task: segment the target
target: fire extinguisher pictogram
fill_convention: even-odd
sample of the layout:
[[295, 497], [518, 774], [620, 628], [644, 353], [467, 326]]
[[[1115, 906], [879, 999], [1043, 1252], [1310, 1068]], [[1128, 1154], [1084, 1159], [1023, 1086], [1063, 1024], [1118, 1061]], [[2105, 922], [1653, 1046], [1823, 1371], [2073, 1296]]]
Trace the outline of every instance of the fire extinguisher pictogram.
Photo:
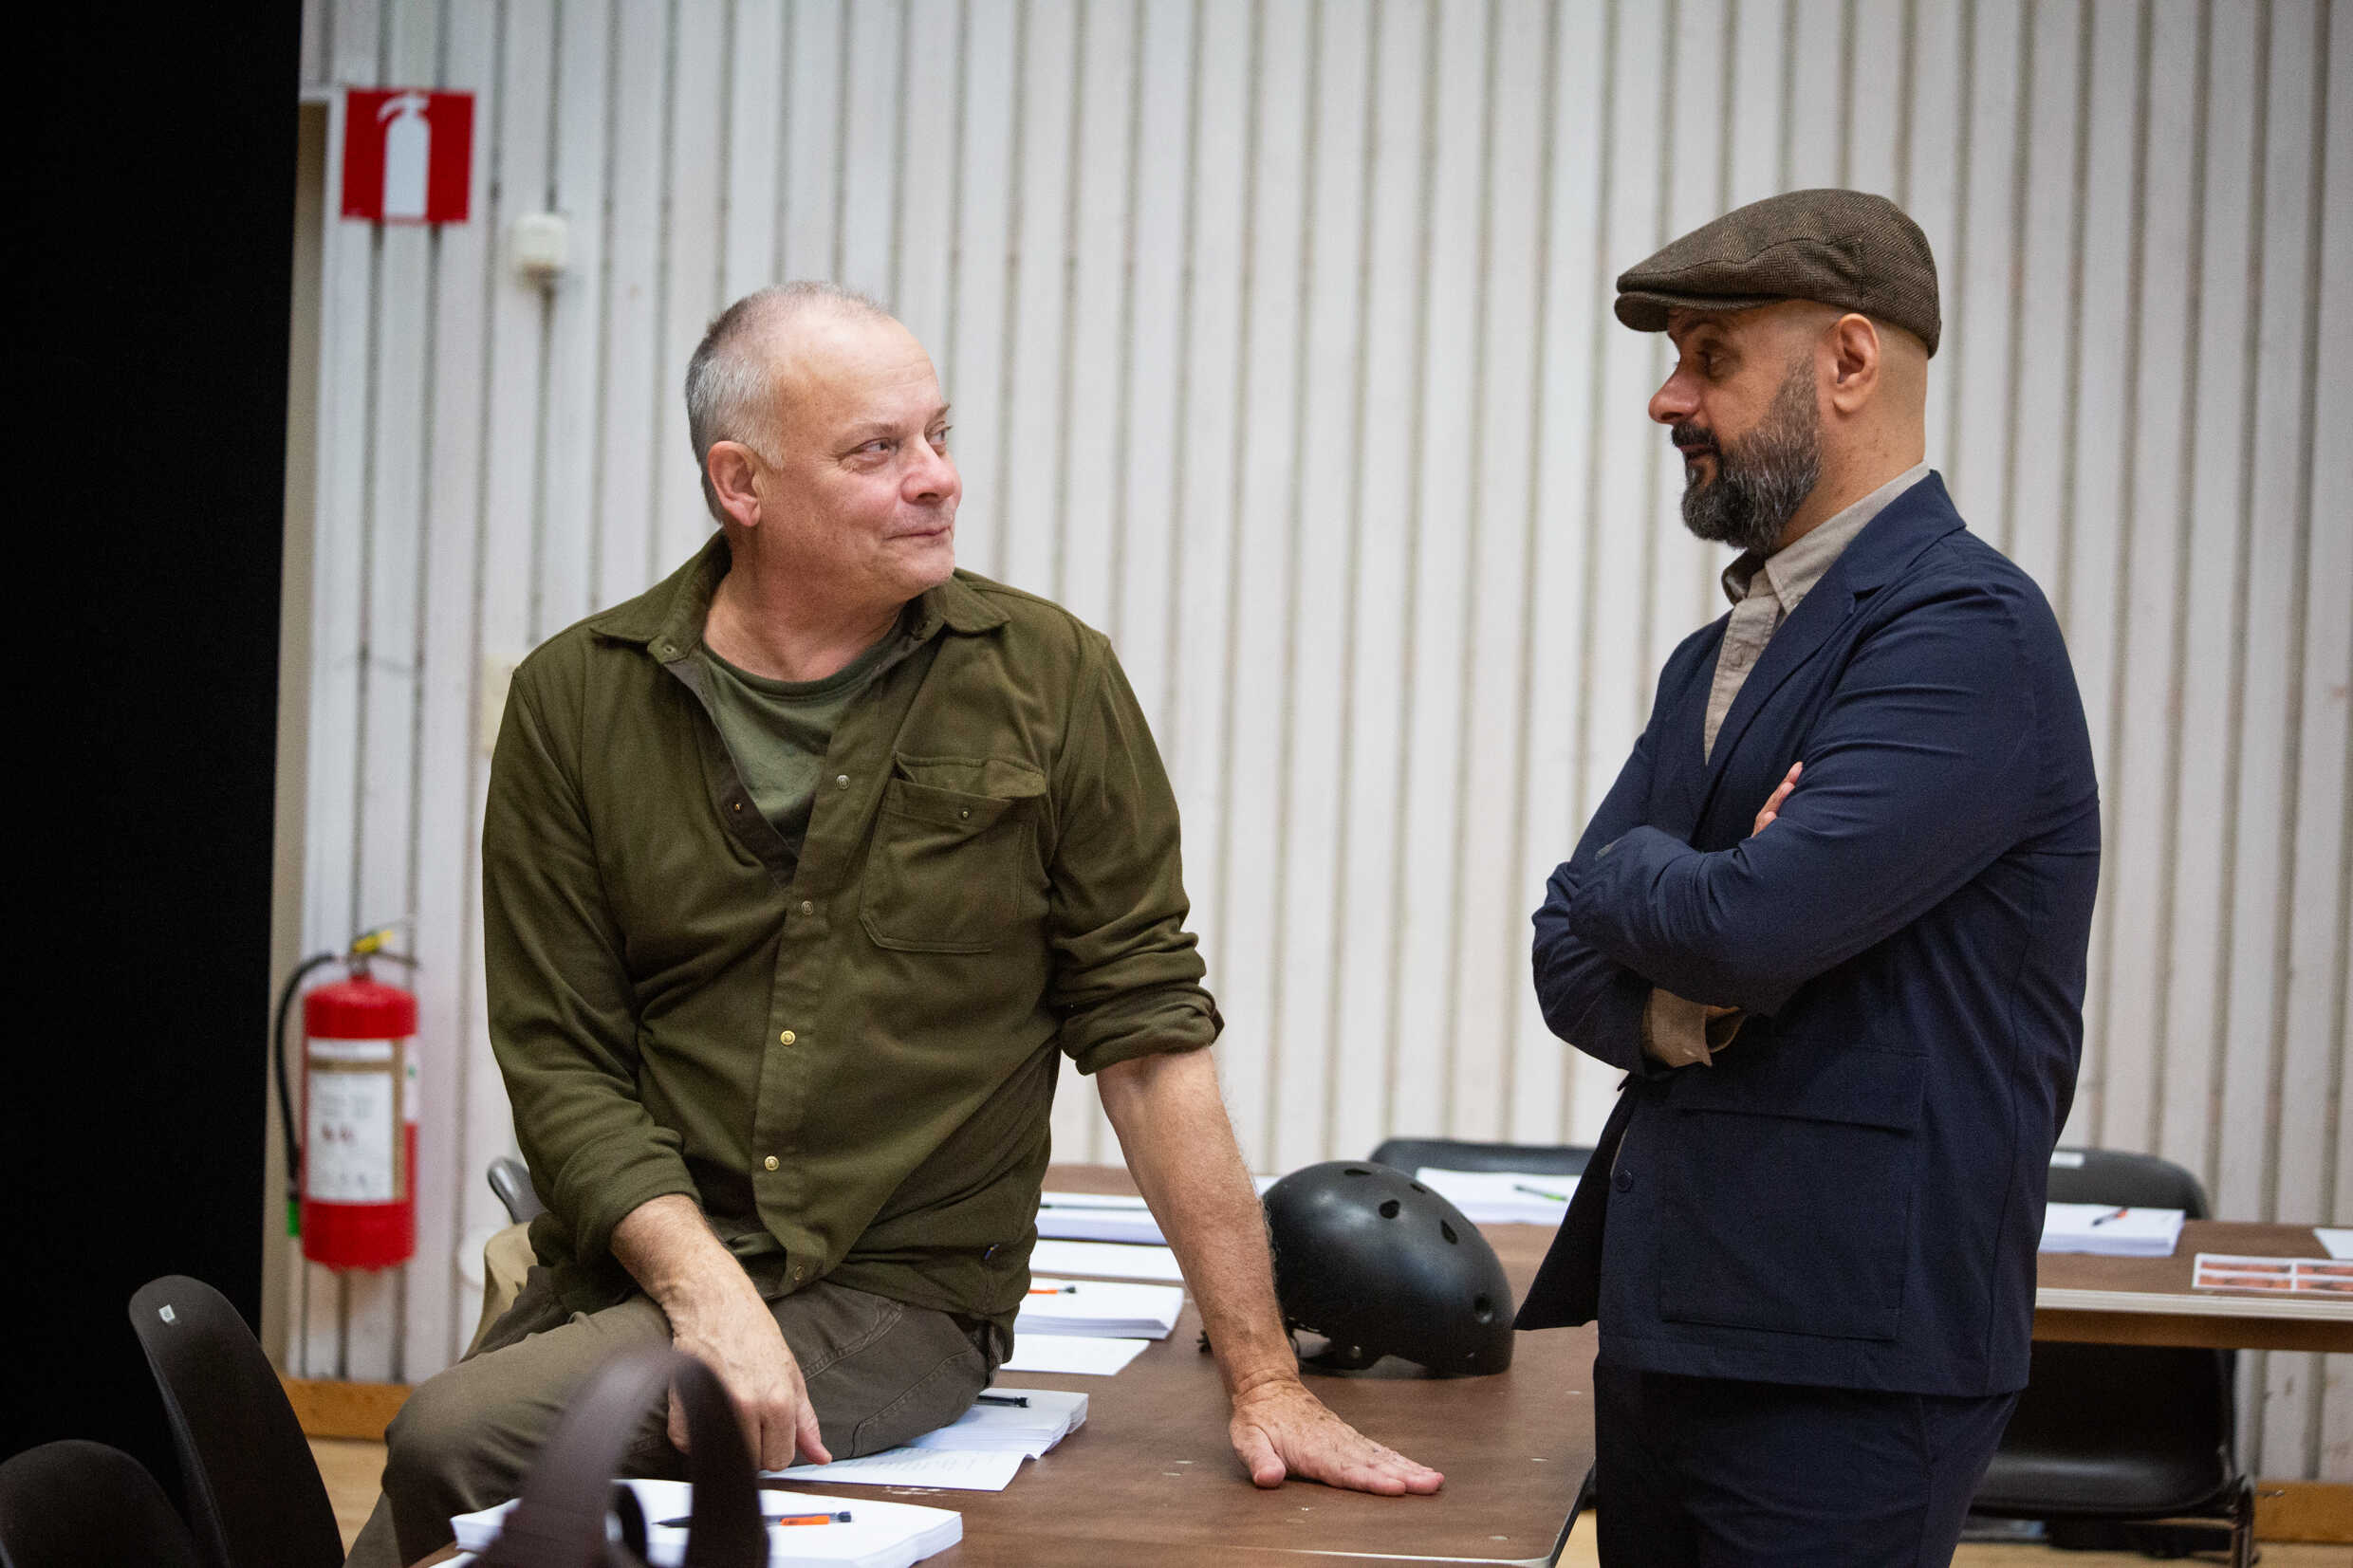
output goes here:
[[[392, 927], [362, 933], [345, 952], [315, 954], [297, 968], [281, 993], [276, 1013], [274, 1062], [287, 1153], [289, 1233], [300, 1236], [305, 1258], [333, 1269], [376, 1269], [405, 1263], [414, 1252], [417, 1111], [415, 1044], [417, 1004], [411, 992], [375, 980], [368, 971], [371, 959], [413, 965], [414, 960], [384, 950]], [[299, 1109], [290, 1102], [287, 1058], [287, 1026], [301, 985], [312, 972], [340, 959], [348, 965], [346, 977], [303, 995], [304, 1048], [303, 1091]]]

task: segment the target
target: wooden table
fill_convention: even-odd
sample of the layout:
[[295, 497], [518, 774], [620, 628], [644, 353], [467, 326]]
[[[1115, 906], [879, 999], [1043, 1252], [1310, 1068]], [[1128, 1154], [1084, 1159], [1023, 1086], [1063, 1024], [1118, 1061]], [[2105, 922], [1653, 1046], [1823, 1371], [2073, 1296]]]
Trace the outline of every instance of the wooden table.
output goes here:
[[2242, 1222], [2187, 1221], [2173, 1257], [2149, 1259], [2047, 1253], [2039, 1257], [2034, 1337], [2040, 1340], [2341, 1353], [2353, 1352], [2353, 1298], [2192, 1290], [2196, 1255], [2201, 1253], [2321, 1258], [2326, 1254], [2309, 1227]]
[[[1391, 1359], [1357, 1374], [1308, 1374], [1310, 1389], [1362, 1431], [1445, 1473], [1446, 1486], [1434, 1497], [1380, 1498], [1301, 1482], [1264, 1491], [1251, 1485], [1227, 1440], [1228, 1405], [1212, 1358], [1198, 1348], [1198, 1312], [1189, 1301], [1171, 1337], [1154, 1343], [1114, 1377], [1000, 1372], [999, 1385], [1079, 1391], [1090, 1395], [1087, 1423], [1046, 1456], [1027, 1464], [1004, 1493], [806, 1485], [806, 1489], [955, 1508], [965, 1520], [961, 1543], [926, 1560], [927, 1568], [1220, 1568], [1255, 1563], [1486, 1564], [1530, 1568], [1552, 1563], [1566, 1540], [1574, 1499], [1593, 1458], [1590, 1401], [1593, 1328], [1517, 1336], [1512, 1367], [1487, 1378], [1433, 1379]], [[1549, 1227], [1485, 1226], [1518, 1296], [1524, 1294], [1553, 1235]], [[1123, 1169], [1058, 1165], [1047, 1178], [1049, 1190], [1132, 1193]]]
[[[1229, 1408], [1212, 1358], [1198, 1348], [1198, 1312], [1189, 1301], [1174, 1332], [1111, 1378], [1001, 1372], [999, 1384], [1085, 1392], [1091, 1397], [1087, 1424], [1024, 1469], [1005, 1493], [883, 1491], [885, 1496], [959, 1509], [965, 1519], [963, 1542], [928, 1561], [941, 1568], [1173, 1568], [1341, 1554], [1353, 1565], [1425, 1562], [1549, 1564], [1565, 1541], [1574, 1497], [1591, 1461], [1590, 1372], [1595, 1344], [1592, 1329], [1518, 1336], [1512, 1368], [1495, 1376], [1434, 1380], [1391, 1360], [1355, 1375], [1309, 1375], [1317, 1395], [1365, 1432], [1446, 1473], [1447, 1485], [1436, 1497], [1380, 1498], [1295, 1482], [1268, 1492], [1251, 1485], [1225, 1436]], [[1486, 1227], [1518, 1295], [1525, 1292], [1551, 1237], [1545, 1227]], [[1049, 1190], [1132, 1193], [1123, 1169], [1065, 1166], [1049, 1172]]]

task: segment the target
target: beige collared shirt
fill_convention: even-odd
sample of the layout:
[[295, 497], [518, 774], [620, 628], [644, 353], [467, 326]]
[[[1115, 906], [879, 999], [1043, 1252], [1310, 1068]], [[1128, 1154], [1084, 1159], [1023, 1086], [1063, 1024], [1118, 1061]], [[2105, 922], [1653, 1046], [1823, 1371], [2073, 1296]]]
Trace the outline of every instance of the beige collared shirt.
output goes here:
[[[1732, 608], [1713, 677], [1703, 728], [1703, 760], [1711, 760], [1721, 725], [1770, 638], [1864, 527], [1891, 503], [1930, 473], [1925, 462], [1911, 468], [1769, 556], [1745, 551], [1725, 568], [1720, 581]], [[1741, 1021], [1736, 1011], [1710, 1017], [1706, 1006], [1654, 987], [1645, 1014], [1645, 1046], [1656, 1059], [1674, 1066], [1712, 1062], [1713, 1050], [1729, 1044]]]

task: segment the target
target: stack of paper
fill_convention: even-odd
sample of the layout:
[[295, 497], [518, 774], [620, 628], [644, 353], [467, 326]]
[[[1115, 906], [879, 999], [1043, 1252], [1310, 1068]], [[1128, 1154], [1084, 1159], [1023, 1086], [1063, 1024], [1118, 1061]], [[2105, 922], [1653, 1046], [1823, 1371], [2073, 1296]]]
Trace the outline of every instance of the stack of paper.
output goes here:
[[1176, 1286], [1100, 1282], [1074, 1282], [1035, 1277], [1016, 1319], [1015, 1334], [1046, 1334], [1162, 1339], [1170, 1334], [1182, 1308], [1183, 1291]]
[[1520, 1223], [1557, 1227], [1563, 1218], [1579, 1178], [1570, 1175], [1505, 1171], [1471, 1171], [1424, 1167], [1415, 1171], [1417, 1180], [1453, 1203], [1471, 1221], [1477, 1224]]
[[2040, 1251], [2138, 1257], [2165, 1257], [2173, 1255], [2184, 1220], [2184, 1211], [2177, 1208], [2136, 1208], [2054, 1202], [2047, 1205], [2046, 1223], [2040, 1244]]
[[1042, 1240], [1035, 1244], [1030, 1260], [1031, 1268], [1060, 1275], [1075, 1275], [1180, 1282], [1182, 1275], [1172, 1249], [1165, 1246], [1063, 1240]]
[[1010, 1451], [1033, 1458], [1041, 1456], [1085, 1421], [1088, 1398], [1084, 1393], [1026, 1389], [991, 1388], [957, 1421], [911, 1440], [910, 1448], [961, 1451]]
[[[962, 1517], [954, 1511], [868, 1499], [839, 1498], [787, 1491], [762, 1491], [761, 1507], [765, 1517], [846, 1512], [850, 1518], [819, 1525], [770, 1526], [769, 1568], [827, 1568], [844, 1563], [859, 1568], [905, 1568], [961, 1540]], [[684, 1560], [689, 1533], [680, 1522], [691, 1514], [692, 1489], [686, 1482], [636, 1480], [629, 1482], [648, 1522], [647, 1559], [657, 1568], [677, 1568]], [[512, 1502], [451, 1520], [458, 1546], [469, 1552], [481, 1552], [496, 1538], [506, 1514], [515, 1506]]]
[[1036, 1224], [1040, 1237], [1070, 1240], [1160, 1245], [1166, 1240], [1141, 1197], [1048, 1191], [1042, 1194]]
[[765, 1474], [770, 1478], [832, 1485], [851, 1485], [993, 1491], [1005, 1490], [1028, 1456], [1015, 1449], [936, 1449], [902, 1447], [822, 1465], [806, 1464]]
[[1056, 1334], [1037, 1334], [1018, 1339], [1013, 1353], [1000, 1367], [1000, 1371], [1101, 1375], [1117, 1374], [1150, 1344], [1146, 1339], [1088, 1337]]

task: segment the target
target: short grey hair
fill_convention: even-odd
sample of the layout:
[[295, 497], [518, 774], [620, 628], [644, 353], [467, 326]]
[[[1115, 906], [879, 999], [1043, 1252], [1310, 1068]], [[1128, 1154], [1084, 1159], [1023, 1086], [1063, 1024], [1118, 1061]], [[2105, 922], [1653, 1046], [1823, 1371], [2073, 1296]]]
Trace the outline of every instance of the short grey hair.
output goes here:
[[767, 333], [811, 308], [824, 308], [840, 314], [891, 320], [890, 312], [871, 297], [828, 281], [805, 279], [769, 286], [738, 299], [713, 321], [690, 360], [684, 387], [690, 437], [707, 507], [716, 522], [728, 522], [708, 474], [708, 453], [722, 439], [739, 442], [766, 454], [767, 449], [753, 438], [773, 394], [770, 360], [761, 350]]

